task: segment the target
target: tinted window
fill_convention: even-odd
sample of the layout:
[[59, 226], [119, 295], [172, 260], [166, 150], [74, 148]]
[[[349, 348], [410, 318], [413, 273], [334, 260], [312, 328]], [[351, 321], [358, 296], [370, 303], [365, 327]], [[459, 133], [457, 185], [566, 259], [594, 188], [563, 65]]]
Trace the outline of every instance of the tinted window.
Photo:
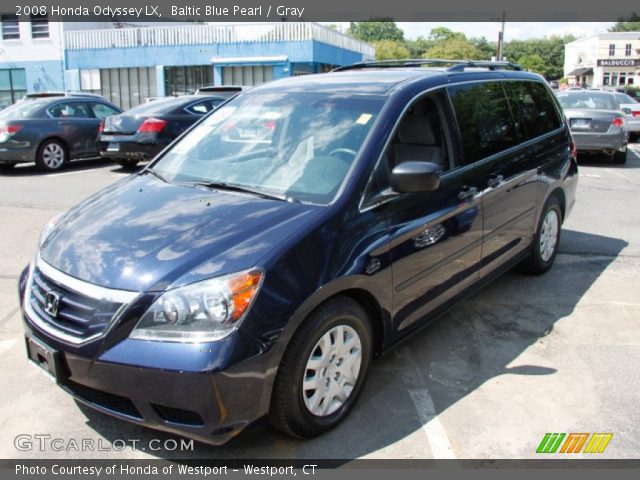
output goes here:
[[91, 107], [95, 117], [100, 118], [105, 118], [105, 117], [119, 114], [120, 112], [110, 106], [102, 103], [90, 103]]
[[456, 116], [460, 132], [464, 154], [463, 164], [468, 164], [487, 157], [516, 145], [518, 140], [514, 124], [506, 97], [501, 82], [484, 82], [455, 86], [448, 89]]
[[187, 107], [188, 111], [194, 114], [201, 115], [208, 113], [221, 103], [221, 101], [210, 100], [206, 100], [191, 105]]
[[49, 108], [48, 111], [51, 116], [55, 118], [91, 118], [91, 116], [86, 105], [82, 102], [62, 102], [64, 103], [59, 103]]
[[559, 128], [562, 124], [554, 103], [547, 89], [542, 84], [534, 82], [509, 82], [508, 85], [512, 93], [510, 97], [514, 111], [518, 109], [526, 131], [529, 138], [534, 138]]
[[169, 114], [175, 110], [183, 108], [188, 105], [189, 99], [185, 99], [184, 97], [165, 97], [167, 98], [162, 98], [146, 103], [142, 104], [130, 109], [125, 113], [132, 115], [156, 115]]

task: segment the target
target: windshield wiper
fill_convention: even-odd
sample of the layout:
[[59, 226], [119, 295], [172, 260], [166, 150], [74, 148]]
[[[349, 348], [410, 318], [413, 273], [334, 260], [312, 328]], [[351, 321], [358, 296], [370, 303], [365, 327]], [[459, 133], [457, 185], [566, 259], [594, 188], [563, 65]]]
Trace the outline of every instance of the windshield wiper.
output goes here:
[[207, 188], [246, 193], [254, 195], [263, 198], [284, 201], [292, 203], [299, 203], [299, 201], [293, 197], [285, 194], [280, 194], [270, 193], [231, 183], [223, 182], [192, 182], [191, 185], [195, 186], [199, 186]]
[[138, 175], [141, 175], [147, 172], [151, 174], [162, 181], [166, 183], [169, 183], [167, 179], [161, 174], [152, 169], [145, 169], [138, 173]]

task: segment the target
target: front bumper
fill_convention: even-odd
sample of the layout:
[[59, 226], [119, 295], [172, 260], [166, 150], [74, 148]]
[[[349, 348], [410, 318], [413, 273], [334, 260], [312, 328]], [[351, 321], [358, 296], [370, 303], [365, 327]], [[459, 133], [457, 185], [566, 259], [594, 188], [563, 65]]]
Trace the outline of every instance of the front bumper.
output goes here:
[[[215, 445], [224, 444], [268, 412], [270, 375], [269, 370], [271, 351], [252, 337], [239, 330], [217, 343], [198, 344], [147, 341], [130, 339], [116, 326], [103, 337], [82, 345], [69, 345], [42, 329], [29, 317], [35, 313], [24, 305], [30, 298], [24, 294], [29, 288], [28, 270], [24, 272], [20, 282], [20, 295], [26, 332], [27, 352], [30, 360], [53, 371], [56, 383], [78, 400], [94, 409], [115, 417], [144, 426], [184, 436]], [[34, 343], [38, 347], [43, 354], [34, 351]]]
[[599, 152], [607, 150], [625, 151], [628, 143], [629, 133], [626, 129], [618, 129], [618, 131], [611, 133], [589, 133], [572, 131], [572, 136], [575, 142], [578, 151], [589, 152]]

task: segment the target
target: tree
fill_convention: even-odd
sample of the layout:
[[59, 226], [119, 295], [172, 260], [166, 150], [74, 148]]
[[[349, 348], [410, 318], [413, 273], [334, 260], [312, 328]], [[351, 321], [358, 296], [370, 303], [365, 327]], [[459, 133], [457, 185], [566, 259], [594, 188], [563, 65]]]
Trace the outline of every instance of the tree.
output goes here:
[[568, 35], [563, 37], [553, 36], [546, 38], [530, 39], [525, 41], [521, 40], [514, 40], [505, 44], [504, 49], [504, 55], [508, 60], [516, 63], [520, 63], [522, 57], [533, 55], [539, 56], [543, 61], [545, 68], [541, 74], [548, 79], [555, 79], [559, 78], [563, 75], [564, 49], [565, 44], [575, 40], [575, 36]]
[[372, 43], [376, 50], [376, 60], [406, 59], [410, 57], [409, 51], [402, 42], [391, 40], [381, 40]]
[[620, 18], [613, 27], [608, 29], [609, 32], [619, 32], [640, 31], [640, 16], [633, 12], [630, 17], [626, 18]]
[[384, 40], [391, 40], [400, 42], [404, 41], [404, 32], [389, 18], [375, 18], [371, 21], [361, 22], [351, 22], [348, 32], [350, 35], [363, 41], [372, 42]]
[[518, 62], [521, 67], [526, 70], [534, 73], [543, 74], [547, 71], [547, 67], [543, 59], [539, 55], [535, 54], [521, 56]]
[[456, 39], [436, 44], [430, 48], [423, 54], [423, 58], [428, 58], [439, 59], [437, 58], [458, 60], [463, 59], [482, 59], [482, 54], [472, 43], [465, 39]]
[[455, 32], [445, 27], [436, 27], [431, 30], [429, 34], [428, 39], [434, 42], [439, 42], [455, 40], [466, 40], [466, 36], [461, 32]]

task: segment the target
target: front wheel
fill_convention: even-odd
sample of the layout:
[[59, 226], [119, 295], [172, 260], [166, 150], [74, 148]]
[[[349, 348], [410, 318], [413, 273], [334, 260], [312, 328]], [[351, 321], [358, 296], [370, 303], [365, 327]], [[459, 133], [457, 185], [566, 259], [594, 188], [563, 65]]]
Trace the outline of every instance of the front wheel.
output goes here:
[[63, 143], [57, 140], [45, 140], [37, 151], [36, 163], [39, 168], [46, 171], [56, 171], [62, 169], [68, 161], [68, 155], [66, 147]]
[[558, 199], [552, 196], [547, 202], [545, 206], [538, 225], [534, 239], [532, 252], [528, 258], [523, 262], [523, 266], [526, 273], [537, 275], [543, 274], [551, 268], [557, 254], [560, 240], [562, 220], [562, 213]]
[[270, 423], [278, 429], [292, 436], [300, 438], [314, 437], [331, 429], [344, 419], [355, 402], [364, 382], [370, 363], [372, 348], [372, 331], [367, 314], [359, 304], [350, 298], [338, 297], [318, 307], [305, 321], [293, 337], [282, 359], [275, 382], [270, 413]]

